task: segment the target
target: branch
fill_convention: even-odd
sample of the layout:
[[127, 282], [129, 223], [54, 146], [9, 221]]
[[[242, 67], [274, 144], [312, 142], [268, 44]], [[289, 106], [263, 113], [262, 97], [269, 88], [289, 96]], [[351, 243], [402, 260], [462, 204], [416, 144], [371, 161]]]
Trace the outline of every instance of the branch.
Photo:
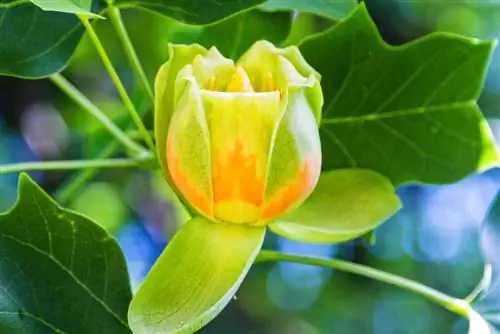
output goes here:
[[109, 8], [108, 15], [113, 26], [119, 38], [123, 48], [130, 62], [132, 68], [138, 78], [143, 90], [147, 95], [152, 103], [154, 99], [153, 96], [152, 89], [147, 78], [130, 39], [126, 29], [123, 23], [122, 17], [119, 9], [111, 4], [108, 5]]
[[104, 48], [95, 31], [89, 21], [88, 17], [81, 15], [77, 15], [84, 26], [98, 53], [103, 63], [116, 87], [118, 92], [130, 114], [135, 125], [141, 134], [146, 144], [153, 154], [156, 154], [156, 149], [152, 139], [143, 123], [141, 118], [138, 112], [130, 98], [108, 56]]
[[70, 98], [84, 110], [97, 119], [108, 131], [134, 154], [138, 154], [145, 149], [131, 139], [117, 126], [94, 104], [83, 94], [65, 78], [60, 74], [54, 74], [48, 78]]
[[459, 315], [469, 318], [470, 306], [466, 301], [452, 297], [432, 288], [409, 279], [366, 266], [335, 259], [328, 259], [316, 258], [286, 254], [274, 251], [270, 251], [262, 250], [258, 256], [255, 262], [283, 261], [299, 263], [327, 267], [362, 276], [402, 288], [406, 290], [422, 296], [438, 304]]
[[10, 173], [26, 171], [36, 171], [40, 170], [44, 171], [69, 170], [95, 168], [106, 168], [110, 169], [117, 168], [130, 168], [153, 163], [156, 159], [153, 155], [150, 154], [140, 157], [117, 159], [106, 159], [84, 160], [70, 160], [52, 161], [30, 162], [17, 163], [13, 164], [0, 165], [0, 175]]

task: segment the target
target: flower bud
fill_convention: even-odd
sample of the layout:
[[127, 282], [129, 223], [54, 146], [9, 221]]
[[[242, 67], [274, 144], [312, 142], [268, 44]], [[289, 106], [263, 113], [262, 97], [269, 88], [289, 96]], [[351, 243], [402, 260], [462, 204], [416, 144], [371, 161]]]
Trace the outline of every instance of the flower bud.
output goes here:
[[194, 209], [207, 218], [217, 222], [242, 223], [262, 225], [272, 221], [303, 202], [316, 186], [321, 168], [321, 149], [318, 131], [318, 125], [323, 99], [319, 82], [319, 75], [307, 64], [296, 47], [280, 49], [265, 41], [258, 41], [236, 63], [222, 56], [215, 47], [207, 50], [198, 45], [188, 46], [171, 46], [170, 59], [160, 70], [156, 82], [155, 132], [162, 166], [171, 184]]

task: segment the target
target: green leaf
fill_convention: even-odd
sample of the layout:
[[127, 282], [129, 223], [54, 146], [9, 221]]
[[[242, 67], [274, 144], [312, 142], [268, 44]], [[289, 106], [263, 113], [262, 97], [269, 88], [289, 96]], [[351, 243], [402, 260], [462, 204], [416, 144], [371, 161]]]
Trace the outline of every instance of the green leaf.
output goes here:
[[100, 227], [87, 218], [59, 206], [32, 180], [25, 174], [21, 174], [19, 184], [19, 196], [17, 202], [9, 212], [0, 215], [0, 288], [0, 333], [130, 333], [126, 321], [126, 312], [131, 299], [131, 294], [124, 257], [116, 241]]
[[151, 270], [132, 302], [129, 311], [129, 323], [135, 333], [192, 333], [199, 329], [214, 318], [229, 302], [240, 285], [261, 247], [265, 231], [264, 227], [250, 227], [246, 225], [228, 225], [211, 222], [197, 216], [185, 224], [172, 240]]
[[335, 243], [350, 240], [360, 236], [373, 229], [400, 209], [401, 204], [390, 182], [384, 177], [372, 171], [359, 169], [345, 169], [327, 172], [323, 172], [315, 189], [308, 199], [299, 207], [283, 217], [277, 222], [270, 225], [272, 231], [284, 237], [305, 242], [318, 243]]
[[83, 27], [74, 15], [52, 12], [45, 12], [31, 3], [20, 0], [13, 0], [0, 5], [0, 75], [5, 75], [33, 79], [46, 77], [58, 72], [65, 68], [83, 33]]
[[436, 33], [401, 46], [391, 46], [384, 44], [363, 3], [345, 20], [323, 33], [306, 40], [300, 46], [303, 55], [312, 66], [321, 73], [325, 104], [320, 131], [323, 147], [323, 170], [329, 170], [348, 167], [372, 169], [386, 176], [396, 185], [407, 182], [448, 183], [453, 182], [471, 173], [491, 167], [498, 160], [491, 132], [476, 103], [482, 86], [484, 75], [494, 44], [445, 33]]
[[471, 309], [469, 313], [469, 327], [468, 334], [499, 334], [500, 332], [498, 331], [489, 324], [488, 323], [482, 316], [473, 310]]
[[31, 0], [31, 2], [40, 8], [45, 11], [52, 11], [66, 13], [75, 14], [79, 14], [94, 18], [104, 19], [105, 18], [97, 14], [91, 12], [92, 0], [79, 0], [81, 1], [73, 0]]
[[[208, 48], [215, 45], [223, 55], [236, 61], [244, 52], [258, 40], [266, 40], [277, 45], [286, 39], [291, 29], [292, 16], [287, 12], [267, 13], [257, 10], [252, 10], [203, 28], [198, 36], [191, 42], [200, 44]], [[179, 40], [171, 42], [175, 43], [186, 43], [186, 41]]]
[[[500, 243], [500, 192], [498, 192], [496, 199], [492, 205], [482, 227], [481, 236], [481, 244], [486, 266], [485, 275], [481, 284], [484, 288], [478, 300], [473, 303], [474, 313], [470, 317], [470, 322], [469, 334], [500, 334]], [[486, 326], [490, 326], [490, 333], [483, 331], [482, 332], [477, 328], [486, 328]]]
[[346, 16], [356, 7], [358, 0], [344, 0], [340, 1], [336, 0], [269, 0], [259, 7], [264, 10], [272, 11], [283, 10], [293, 10], [310, 13], [337, 20]]
[[190, 24], [206, 24], [226, 18], [235, 14], [255, 7], [267, 0], [219, 0], [213, 1], [204, 5], [198, 1], [180, 0], [116, 0], [116, 6], [126, 8], [138, 8], [169, 17], [173, 18], [179, 21]]

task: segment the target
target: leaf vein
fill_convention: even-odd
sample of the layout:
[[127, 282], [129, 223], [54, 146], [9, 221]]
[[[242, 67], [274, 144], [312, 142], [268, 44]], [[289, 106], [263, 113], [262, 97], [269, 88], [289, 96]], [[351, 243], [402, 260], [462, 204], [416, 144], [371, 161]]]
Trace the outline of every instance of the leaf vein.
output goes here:
[[76, 277], [74, 273], [63, 264], [56, 258], [52, 255], [35, 246], [22, 241], [10, 235], [0, 233], [0, 237], [3, 237], [11, 240], [23, 246], [27, 247], [51, 260], [65, 272], [86, 292], [112, 316], [121, 324], [127, 328], [129, 327], [126, 322], [122, 319], [102, 300], [97, 296], [81, 281]]

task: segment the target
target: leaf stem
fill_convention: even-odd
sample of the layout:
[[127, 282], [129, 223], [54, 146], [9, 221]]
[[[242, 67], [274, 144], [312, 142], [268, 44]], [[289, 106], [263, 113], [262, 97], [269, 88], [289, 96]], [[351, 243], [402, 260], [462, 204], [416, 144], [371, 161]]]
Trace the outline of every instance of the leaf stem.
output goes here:
[[145, 149], [131, 139], [117, 126], [94, 104], [72, 84], [60, 74], [54, 74], [48, 78], [65, 93], [70, 98], [83, 109], [94, 117], [113, 135], [125, 146], [130, 150], [133, 155], [137, 155], [142, 152], [145, 152]]
[[151, 87], [148, 80], [140, 61], [138, 57], [124, 25], [121, 14], [119, 8], [109, 3], [108, 6], [108, 14], [111, 22], [119, 38], [123, 48], [131, 64], [131, 66], [135, 74], [139, 78], [139, 82], [152, 103], [154, 99]]
[[52, 161], [30, 162], [17, 163], [13, 164], [0, 165], [0, 175], [10, 173], [26, 171], [36, 171], [41, 170], [45, 171], [52, 170], [68, 170], [94, 168], [127, 168], [136, 167], [150, 163], [156, 159], [152, 154], [147, 154], [149, 155], [140, 157], [117, 159], [105, 159], [83, 160], [68, 160]]
[[469, 318], [470, 306], [466, 301], [452, 297], [432, 288], [409, 279], [366, 266], [336, 259], [328, 259], [316, 258], [287, 254], [274, 251], [270, 251], [262, 250], [258, 256], [255, 262], [283, 261], [307, 264], [327, 267], [332, 268], [373, 279], [382, 282], [399, 287], [424, 297], [438, 304], [459, 315]]
[[[56, 190], [55, 197], [60, 204], [64, 204], [68, 203], [75, 193], [85, 184], [98, 173], [99, 169], [95, 168], [87, 168], [80, 171], [80, 172], [73, 176], [61, 186]], [[118, 141], [113, 141], [108, 144], [97, 154], [96, 159], [104, 159], [109, 157], [115, 153], [118, 148]]]
[[129, 112], [135, 125], [141, 134], [146, 144], [153, 154], [156, 154], [156, 149], [152, 139], [143, 123], [139, 114], [122, 83], [105, 50], [95, 31], [86, 16], [82, 15], [77, 15], [88, 33], [101, 59], [117, 89], [118, 92]]
[[[72, 176], [71, 178], [58, 188], [54, 196], [60, 204], [65, 204], [69, 202], [76, 192], [99, 172], [99, 169], [93, 168], [88, 168], [79, 171], [76, 175]], [[103, 159], [108, 158], [117, 152], [119, 147], [117, 141], [111, 141], [100, 151], [98, 153], [95, 158], [98, 159]], [[132, 138], [141, 137], [137, 130], [132, 131], [128, 131], [127, 135]], [[153, 132], [149, 131], [151, 133]]]

